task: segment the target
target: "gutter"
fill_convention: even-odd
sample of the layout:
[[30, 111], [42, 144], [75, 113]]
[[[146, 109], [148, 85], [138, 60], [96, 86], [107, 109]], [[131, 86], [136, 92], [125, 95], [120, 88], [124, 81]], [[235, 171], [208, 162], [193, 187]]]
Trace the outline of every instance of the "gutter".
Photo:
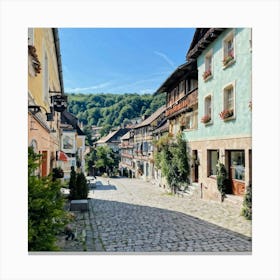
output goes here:
[[59, 39], [58, 28], [52, 28], [54, 39], [56, 54], [58, 65], [59, 79], [60, 81], [61, 95], [64, 95], [63, 75], [62, 74], [62, 63], [61, 59], [60, 44]]

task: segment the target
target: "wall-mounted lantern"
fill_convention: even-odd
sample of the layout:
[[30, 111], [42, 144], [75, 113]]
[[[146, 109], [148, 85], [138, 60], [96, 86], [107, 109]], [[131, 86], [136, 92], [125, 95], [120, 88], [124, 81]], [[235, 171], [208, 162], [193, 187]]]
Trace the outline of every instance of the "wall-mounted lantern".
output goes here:
[[53, 106], [54, 110], [55, 111], [60, 112], [64, 112], [62, 111], [66, 110], [67, 106], [67, 96], [63, 95], [54, 95], [52, 96], [51, 97], [51, 102]]

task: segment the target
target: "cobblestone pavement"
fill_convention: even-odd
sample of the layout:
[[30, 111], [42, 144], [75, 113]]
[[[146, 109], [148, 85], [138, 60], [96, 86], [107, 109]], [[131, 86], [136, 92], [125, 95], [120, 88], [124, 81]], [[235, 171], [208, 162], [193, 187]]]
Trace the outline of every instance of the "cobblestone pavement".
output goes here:
[[138, 179], [116, 178], [108, 181], [102, 178], [98, 178], [96, 188], [89, 195], [90, 212], [88, 220], [92, 230], [87, 232], [88, 251], [125, 252], [188, 252], [207, 253], [226, 252], [236, 253], [241, 252], [251, 253], [251, 222], [244, 219], [240, 214], [240, 209], [233, 205], [187, 197], [177, 197], [168, 195], [164, 190], [151, 184]]

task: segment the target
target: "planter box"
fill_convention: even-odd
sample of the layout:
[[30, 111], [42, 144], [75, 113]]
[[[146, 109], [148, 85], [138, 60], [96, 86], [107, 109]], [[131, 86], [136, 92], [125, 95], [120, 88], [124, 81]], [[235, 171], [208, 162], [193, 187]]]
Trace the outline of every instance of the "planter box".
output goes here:
[[70, 211], [88, 211], [88, 200], [86, 199], [82, 199], [80, 200], [71, 200], [70, 205]]

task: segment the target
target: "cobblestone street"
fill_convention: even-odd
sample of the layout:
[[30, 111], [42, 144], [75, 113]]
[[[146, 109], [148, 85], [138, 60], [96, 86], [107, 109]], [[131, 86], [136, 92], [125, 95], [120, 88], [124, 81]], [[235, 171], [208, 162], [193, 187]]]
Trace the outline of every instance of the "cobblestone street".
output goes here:
[[[89, 203], [90, 211], [86, 213], [76, 213], [80, 226], [77, 241], [64, 241], [64, 251], [130, 252], [166, 252], [197, 252], [201, 253], [234, 252], [251, 252], [251, 222], [244, 219], [240, 214], [240, 209], [235, 205], [186, 197], [179, 197], [168, 195], [164, 190], [149, 183], [136, 179], [118, 178], [109, 180], [98, 177], [95, 189], [91, 190], [89, 194]], [[86, 239], [82, 243], [83, 229], [86, 234]]]

